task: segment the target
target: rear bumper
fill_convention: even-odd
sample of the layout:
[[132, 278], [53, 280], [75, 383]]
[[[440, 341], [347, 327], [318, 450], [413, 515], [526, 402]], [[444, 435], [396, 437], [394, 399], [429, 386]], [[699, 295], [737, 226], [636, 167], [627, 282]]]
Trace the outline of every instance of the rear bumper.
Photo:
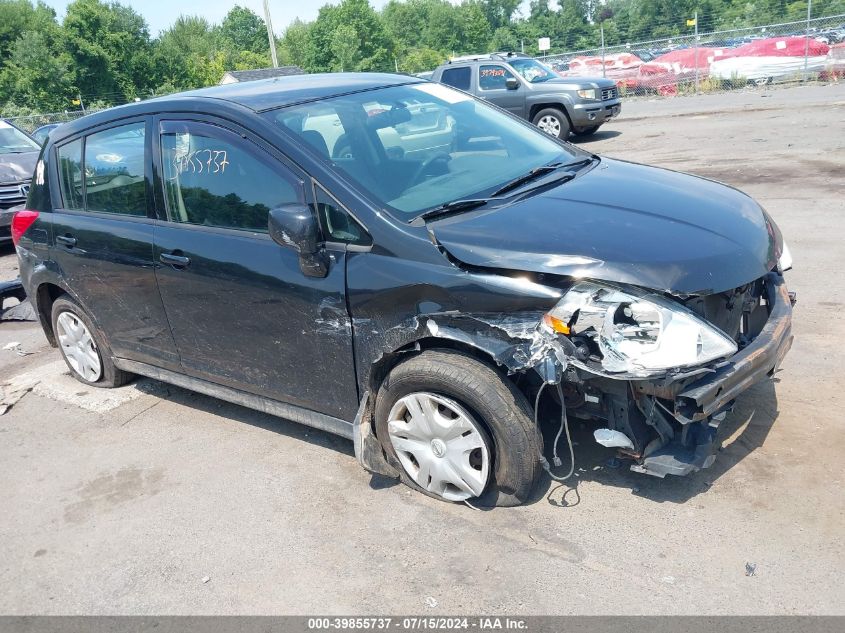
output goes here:
[[685, 475], [711, 466], [722, 443], [719, 434], [719, 423], [736, 398], [752, 386], [773, 375], [792, 345], [792, 302], [782, 276], [770, 272], [766, 279], [766, 288], [770, 311], [766, 325], [752, 343], [728, 360], [713, 373], [682, 388], [674, 398], [674, 416], [681, 429], [672, 441], [632, 466], [632, 470], [662, 477], [667, 474]]

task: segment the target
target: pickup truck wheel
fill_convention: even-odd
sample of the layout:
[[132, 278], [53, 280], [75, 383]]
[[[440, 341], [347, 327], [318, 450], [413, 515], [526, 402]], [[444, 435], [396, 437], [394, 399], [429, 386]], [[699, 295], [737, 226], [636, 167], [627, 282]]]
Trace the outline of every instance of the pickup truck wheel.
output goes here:
[[593, 134], [598, 130], [600, 126], [595, 126], [589, 127], [575, 132], [575, 136], [584, 137], [589, 136]]
[[68, 294], [57, 297], [52, 306], [51, 319], [54, 334], [63, 358], [71, 371], [71, 375], [82, 383], [97, 387], [112, 388], [124, 385], [132, 379], [133, 375], [116, 368], [112, 361], [108, 346], [103, 335], [81, 308]]
[[399, 472], [405, 484], [429, 496], [452, 502], [470, 501], [486, 506], [517, 506], [528, 499], [540, 474], [539, 457], [542, 440], [525, 397], [495, 370], [473, 358], [450, 350], [428, 350], [399, 364], [392, 370], [379, 389], [375, 407], [376, 432], [389, 461]]
[[565, 113], [558, 109], [554, 108], [545, 108], [537, 113], [532, 120], [533, 124], [543, 131], [562, 140], [567, 140], [570, 132], [570, 126], [569, 121]]

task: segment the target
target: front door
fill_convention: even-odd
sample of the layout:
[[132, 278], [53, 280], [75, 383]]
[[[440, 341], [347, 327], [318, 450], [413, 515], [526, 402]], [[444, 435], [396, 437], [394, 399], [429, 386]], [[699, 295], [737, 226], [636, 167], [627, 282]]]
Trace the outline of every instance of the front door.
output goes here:
[[499, 107], [504, 109], [521, 118], [525, 117], [525, 89], [519, 81], [519, 88], [511, 90], [507, 88], [506, 83], [507, 79], [516, 77], [511, 71], [499, 64], [488, 64], [479, 66], [478, 85], [478, 95], [482, 98]]
[[186, 374], [352, 421], [358, 402], [353, 359], [352, 332], [345, 296], [345, 251], [332, 252], [326, 278], [306, 277], [300, 270], [298, 253], [275, 243], [267, 234], [268, 210], [285, 203], [310, 202], [302, 175], [246, 132], [228, 123], [192, 120], [160, 120], [157, 148], [162, 186], [160, 201], [166, 209], [168, 219], [157, 224], [155, 235], [158, 285]]
[[52, 217], [53, 235], [49, 255], [83, 308], [104, 332], [113, 355], [170, 369], [179, 369], [179, 360], [157, 287], [153, 264], [153, 241], [154, 221], [148, 205], [151, 169], [148, 165], [147, 121], [143, 117], [72, 139], [57, 148], [58, 184]]

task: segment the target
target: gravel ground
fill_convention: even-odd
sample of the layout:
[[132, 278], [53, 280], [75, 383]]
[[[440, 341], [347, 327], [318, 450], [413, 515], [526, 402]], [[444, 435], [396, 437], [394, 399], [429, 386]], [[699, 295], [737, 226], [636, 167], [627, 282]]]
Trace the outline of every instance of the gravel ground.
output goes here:
[[[14, 340], [29, 356], [0, 350], [0, 377], [25, 394], [0, 420], [0, 607], [4, 614], [311, 614], [315, 613], [536, 614], [845, 614], [845, 534], [842, 455], [845, 451], [843, 380], [845, 232], [845, 84], [626, 104], [622, 116], [581, 146], [607, 155], [695, 173], [739, 186], [764, 204], [787, 235], [796, 263], [788, 282], [798, 293], [794, 346], [777, 378], [746, 393], [726, 423], [728, 440], [714, 467], [688, 478], [659, 480], [606, 466], [611, 452], [593, 443], [588, 428], [575, 424], [577, 479], [565, 487], [544, 481], [534, 502], [521, 508], [484, 511], [438, 502], [362, 472], [347, 441], [236, 406], [147, 380], [108, 395], [69, 380], [35, 323], [0, 323], [0, 348]], [[0, 251], [2, 275], [16, 275], [12, 249]]]

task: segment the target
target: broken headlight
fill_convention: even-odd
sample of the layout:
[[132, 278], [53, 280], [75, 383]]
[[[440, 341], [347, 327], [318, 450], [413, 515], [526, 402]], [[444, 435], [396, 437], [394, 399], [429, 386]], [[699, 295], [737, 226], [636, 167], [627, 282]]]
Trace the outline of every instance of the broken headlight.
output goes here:
[[645, 377], [662, 373], [666, 370], [699, 365], [734, 354], [738, 349], [734, 341], [681, 305], [661, 296], [631, 287], [616, 287], [588, 282], [579, 282], [566, 293], [555, 308], [545, 315], [544, 322], [551, 330], [569, 337], [580, 351], [579, 358], [589, 369], [591, 365], [603, 373], [614, 374], [620, 377]]

